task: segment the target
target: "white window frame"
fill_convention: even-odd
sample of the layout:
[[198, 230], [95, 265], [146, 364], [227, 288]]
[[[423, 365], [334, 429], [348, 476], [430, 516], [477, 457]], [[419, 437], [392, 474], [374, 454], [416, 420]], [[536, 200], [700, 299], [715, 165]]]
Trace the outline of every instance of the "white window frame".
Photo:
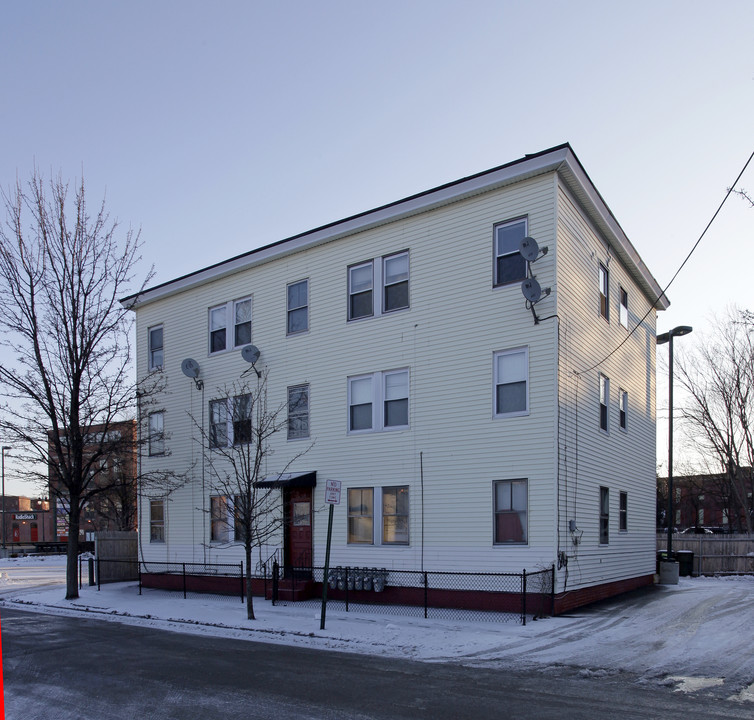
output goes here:
[[499, 276], [499, 259], [505, 257], [511, 257], [521, 253], [517, 247], [514, 251], [499, 252], [498, 234], [502, 230], [516, 225], [523, 224], [523, 232], [522, 239], [528, 235], [528, 217], [521, 217], [494, 224], [493, 229], [493, 287], [503, 287], [522, 282], [526, 277], [526, 262], [522, 256], [521, 258], [523, 265], [523, 275], [509, 280], [501, 280]]
[[619, 429], [624, 432], [628, 432], [628, 391], [619, 388]]
[[[149, 513], [150, 543], [165, 543], [166, 505], [164, 498], [150, 499], [149, 504]], [[153, 509], [159, 507], [161, 510], [161, 518], [155, 520]], [[159, 528], [160, 532], [156, 532]]]
[[[360, 486], [358, 487], [348, 488], [346, 492], [347, 505], [346, 509], [347, 517], [347, 544], [352, 545], [374, 545], [375, 509], [374, 494], [375, 496], [374, 487], [368, 487]], [[367, 514], [353, 514], [350, 512], [351, 504], [351, 493], [357, 491], [367, 491], [371, 492], [371, 515]], [[352, 518], [369, 518], [371, 521], [371, 536], [369, 539], [359, 540], [351, 539], [358, 536], [351, 532]]]
[[609, 322], [610, 318], [609, 295], [609, 271], [606, 265], [600, 262], [598, 272], [599, 294], [600, 303], [599, 304], [599, 315]]
[[609, 433], [609, 409], [610, 387], [610, 379], [605, 375], [600, 372], [599, 377], [599, 426], [601, 431], [605, 433]]
[[[383, 314], [398, 312], [410, 308], [410, 261], [409, 252], [406, 250], [381, 257], [382, 259], [382, 269], [380, 285], [382, 289], [381, 294], [382, 298], [381, 303], [381, 310]], [[390, 309], [387, 308], [387, 299], [388, 289], [404, 283], [406, 284], [406, 304]], [[388, 281], [387, 265], [391, 260], [395, 260], [402, 257], [406, 257], [406, 270], [405, 277], [393, 282]]]
[[[297, 335], [309, 331], [309, 282], [308, 277], [304, 279], [288, 283], [286, 287], [286, 335]], [[290, 289], [301, 284], [305, 285], [306, 302], [302, 305], [292, 306], [290, 300]], [[294, 312], [305, 310], [306, 319], [304, 328], [291, 330], [291, 319]]]
[[[353, 376], [348, 377], [348, 401], [347, 426], [349, 434], [361, 434], [375, 432], [407, 430], [410, 426], [410, 372], [408, 368], [397, 369]], [[352, 400], [352, 387], [354, 383], [362, 380], [370, 380], [371, 427], [367, 428], [352, 429], [351, 408], [355, 406]], [[388, 402], [405, 399], [407, 404], [406, 423], [399, 425], [386, 425], [386, 410]], [[406, 398], [387, 398], [386, 379], [391, 376], [406, 375]]]
[[619, 315], [619, 323], [627, 329], [629, 325], [628, 304], [628, 291], [624, 287], [620, 286], [619, 289], [620, 296]]
[[[528, 545], [529, 537], [529, 487], [527, 478], [513, 478], [511, 479], [502, 479], [493, 481], [493, 496], [492, 500], [493, 514], [493, 545], [497, 546], [524, 545]], [[524, 515], [522, 524], [523, 540], [504, 540], [498, 539], [498, 515], [504, 515], [515, 514], [519, 516], [519, 521], [522, 511]], [[498, 489], [499, 485], [507, 485], [510, 489], [510, 508], [499, 509], [497, 505]], [[525, 506], [522, 510], [513, 506], [513, 486], [523, 484], [525, 488]]]
[[[525, 416], [529, 414], [530, 410], [529, 401], [529, 350], [528, 346], [498, 351], [493, 354], [493, 416], [496, 418], [505, 418]], [[526, 386], [525, 393], [525, 408], [522, 410], [518, 410], [507, 412], [498, 412], [498, 386], [515, 383], [518, 382], [525, 382]], [[499, 364], [498, 359], [502, 357], [512, 355], [523, 355], [526, 371], [525, 378], [511, 379], [504, 383], [499, 376]]]
[[[250, 392], [241, 395], [225, 398], [218, 398], [209, 401], [209, 437], [208, 437], [210, 449], [231, 447], [235, 445], [253, 441], [253, 404]], [[251, 415], [247, 419], [250, 424], [248, 441], [241, 440], [236, 443], [234, 422], [236, 422], [235, 411], [236, 407], [242, 399], [248, 397], [250, 401], [249, 411]], [[216, 425], [221, 426], [225, 424], [225, 433], [226, 441], [225, 444], [216, 442], [216, 435], [212, 428]], [[217, 423], [213, 423], [213, 408], [216, 406], [220, 408], [225, 407], [225, 418]]]
[[153, 412], [148, 415], [148, 456], [157, 456], [165, 454], [165, 444], [164, 423], [165, 411], [162, 410]]
[[[236, 521], [236, 515], [235, 508], [239, 496], [215, 495], [210, 495], [210, 543], [217, 545], [225, 545], [242, 542], [244, 538], [240, 537], [242, 529]], [[222, 527], [224, 537], [217, 538], [215, 535], [215, 527], [217, 522]], [[221, 511], [222, 517], [216, 516], [213, 501], [217, 501]]]
[[[288, 415], [287, 430], [287, 440], [309, 439], [310, 435], [310, 387], [308, 383], [304, 383], [287, 387], [287, 411]], [[291, 401], [291, 397], [294, 392], [305, 392], [306, 400], [305, 412], [298, 408], [292, 408]], [[291, 420], [305, 417], [305, 432], [293, 432]]]
[[[410, 255], [409, 250], [403, 250], [348, 266], [347, 276], [348, 286], [348, 300], [347, 317], [349, 322], [396, 313], [410, 309]], [[361, 290], [360, 293], [371, 292], [371, 303], [370, 312], [354, 317], [352, 310], [352, 297], [358, 293], [352, 292], [352, 272], [370, 266], [372, 277], [370, 290]], [[406, 299], [406, 305], [386, 310], [386, 301], [387, 288], [404, 282], [407, 284]], [[386, 263], [405, 255], [407, 262], [406, 277], [392, 283], [387, 282]], [[379, 287], [380, 293], [376, 293]]]
[[[381, 488], [381, 544], [393, 546], [406, 546], [410, 545], [410, 490], [408, 485], [396, 485], [394, 486], [385, 486]], [[397, 540], [387, 540], [388, 534], [386, 524], [386, 520], [390, 518], [395, 518], [398, 524], [403, 518], [405, 522], [405, 539]], [[392, 492], [396, 492], [396, 512], [391, 513], [387, 513], [385, 507], [386, 496]], [[404, 491], [407, 505], [405, 513], [398, 512], [398, 494]]]
[[[148, 368], [150, 371], [162, 369], [164, 361], [164, 326], [159, 324], [148, 328]], [[161, 343], [158, 349], [153, 346], [152, 333], [158, 330], [161, 332]]]
[[[253, 304], [251, 295], [213, 306], [208, 309], [208, 355], [216, 355], [246, 346], [252, 342], [253, 322]], [[236, 308], [244, 302], [249, 302], [249, 320], [242, 323], [236, 323]], [[213, 332], [220, 332], [225, 329], [225, 344], [222, 349], [212, 350], [212, 338]], [[236, 328], [249, 322], [249, 337], [248, 341], [236, 343]], [[214, 330], [212, 324], [213, 313], [223, 311], [224, 327], [219, 327]]]

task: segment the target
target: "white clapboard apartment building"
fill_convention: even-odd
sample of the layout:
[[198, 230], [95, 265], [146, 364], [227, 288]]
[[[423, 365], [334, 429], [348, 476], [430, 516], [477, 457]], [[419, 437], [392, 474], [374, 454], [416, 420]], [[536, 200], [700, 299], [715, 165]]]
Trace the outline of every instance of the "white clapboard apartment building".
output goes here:
[[[142, 492], [139, 530], [143, 559], [158, 562], [241, 562], [244, 548], [212, 523], [221, 499], [206, 469], [208, 438], [233, 443], [233, 427], [216, 429], [230, 417], [224, 390], [249, 376], [249, 358], [266, 377], [269, 405], [290, 404], [288, 428], [271, 438], [264, 474], [275, 480], [289, 512], [277, 540], [254, 552], [256, 563], [278, 551], [282, 560], [324, 566], [327, 531], [326, 481], [339, 480], [343, 499], [334, 512], [330, 566], [474, 572], [520, 572], [555, 567], [556, 612], [652, 582], [655, 567], [655, 320], [670, 304], [567, 143], [257, 249], [159, 285], [123, 301], [135, 309], [139, 377], [160, 373], [163, 387], [140, 426], [151, 442], [140, 458], [142, 474], [167, 469], [185, 474], [188, 481], [165, 498]], [[182, 371], [188, 359], [201, 384]]]

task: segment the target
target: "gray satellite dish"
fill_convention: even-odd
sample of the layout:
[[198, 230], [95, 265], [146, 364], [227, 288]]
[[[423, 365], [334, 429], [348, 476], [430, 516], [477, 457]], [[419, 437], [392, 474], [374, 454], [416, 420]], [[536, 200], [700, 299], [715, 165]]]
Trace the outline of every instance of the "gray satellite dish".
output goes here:
[[203, 388], [203, 381], [199, 379], [200, 369], [198, 362], [190, 358], [182, 360], [181, 369], [183, 374], [189, 378], [194, 380], [197, 389], [200, 390]]
[[200, 371], [200, 367], [197, 361], [190, 358], [183, 360], [181, 366], [182, 373], [186, 376], [192, 379], [198, 378]]
[[527, 301], [533, 304], [538, 302], [541, 298], [542, 292], [541, 287], [536, 278], [530, 277], [523, 281], [521, 286], [522, 292]]
[[259, 358], [260, 354], [260, 350], [256, 346], [252, 345], [248, 345], [243, 347], [241, 353], [244, 360], [250, 364], [254, 365]]
[[250, 363], [252, 368], [256, 374], [258, 378], [261, 378], [261, 372], [254, 366], [260, 356], [260, 351], [255, 345], [247, 345], [242, 348], [241, 353], [242, 357], [246, 362]]
[[[540, 247], [535, 239], [527, 236], [528, 237], [523, 238], [520, 244], [519, 249], [520, 254], [529, 262], [535, 262], [540, 256]], [[543, 255], [547, 253], [548, 249], [546, 246], [541, 249], [541, 254]]]

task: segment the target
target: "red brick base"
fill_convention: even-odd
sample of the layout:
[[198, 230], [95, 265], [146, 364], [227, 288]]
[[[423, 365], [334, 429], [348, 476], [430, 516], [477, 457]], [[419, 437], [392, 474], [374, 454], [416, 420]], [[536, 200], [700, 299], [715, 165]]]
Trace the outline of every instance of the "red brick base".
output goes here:
[[555, 595], [555, 603], [554, 614], [558, 615], [578, 607], [583, 606], [643, 587], [654, 584], [654, 574], [647, 575], [579, 589]]

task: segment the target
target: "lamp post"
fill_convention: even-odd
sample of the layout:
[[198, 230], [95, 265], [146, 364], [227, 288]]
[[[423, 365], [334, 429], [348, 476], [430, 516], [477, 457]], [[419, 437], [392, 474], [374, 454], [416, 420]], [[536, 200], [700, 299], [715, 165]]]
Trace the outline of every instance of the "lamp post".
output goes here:
[[667, 516], [667, 554], [668, 560], [672, 560], [672, 529], [674, 524], [673, 503], [673, 338], [682, 336], [692, 332], [692, 326], [677, 326], [668, 332], [657, 335], [656, 340], [658, 345], [669, 343], [669, 402], [668, 445], [668, 493]]
[[6, 548], [6, 514], [5, 491], [5, 457], [6, 451], [13, 449], [9, 446], [2, 446], [0, 453], [2, 457], [1, 465], [2, 485], [2, 547], [4, 551]]

